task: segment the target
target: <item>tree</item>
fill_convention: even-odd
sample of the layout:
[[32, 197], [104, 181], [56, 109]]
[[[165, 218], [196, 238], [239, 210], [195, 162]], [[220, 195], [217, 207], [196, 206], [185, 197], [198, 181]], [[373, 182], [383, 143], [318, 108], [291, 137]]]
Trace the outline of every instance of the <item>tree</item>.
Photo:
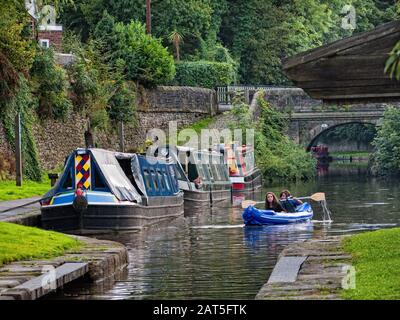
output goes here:
[[7, 0], [1, 5], [0, 14], [0, 105], [14, 96], [18, 90], [19, 78], [20, 73], [27, 73], [31, 67], [35, 56], [35, 46], [32, 40], [31, 35], [26, 28], [29, 21], [28, 15], [22, 1]]
[[153, 86], [168, 83], [175, 76], [175, 67], [173, 59], [166, 48], [162, 46], [161, 41], [146, 33], [145, 29], [145, 25], [137, 21], [133, 21], [129, 24], [115, 23], [113, 19], [109, 14], [105, 12], [102, 19], [98, 24], [94, 34], [103, 44], [102, 51], [111, 66], [115, 67], [118, 60], [123, 60], [125, 67], [124, 73], [127, 80], [136, 81], [146, 86]]
[[181, 45], [183, 41], [183, 37], [182, 33], [178, 32], [177, 30], [173, 30], [169, 35], [168, 37], [171, 42], [174, 46], [175, 48], [176, 60], [179, 61], [180, 61], [180, 45]]
[[376, 149], [373, 155], [373, 164], [372, 168], [374, 173], [383, 175], [396, 174], [400, 174], [400, 110], [394, 107], [390, 107], [385, 111], [382, 123], [378, 126], [377, 135], [373, 142]]

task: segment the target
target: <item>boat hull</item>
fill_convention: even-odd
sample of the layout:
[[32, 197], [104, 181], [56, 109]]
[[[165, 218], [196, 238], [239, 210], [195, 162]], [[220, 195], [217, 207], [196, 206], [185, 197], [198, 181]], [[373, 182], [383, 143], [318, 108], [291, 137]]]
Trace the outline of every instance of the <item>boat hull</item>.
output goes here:
[[184, 204], [185, 212], [188, 212], [193, 209], [205, 209], [214, 206], [224, 205], [231, 202], [231, 189], [223, 189], [219, 190], [214, 190], [210, 191], [200, 190], [184, 190]]
[[281, 224], [286, 224], [302, 222], [310, 220], [313, 216], [313, 211], [311, 207], [308, 203], [305, 203], [299, 207], [297, 212], [293, 213], [277, 213], [271, 210], [260, 210], [251, 205], [245, 209], [242, 215], [244, 221], [246, 225], [258, 225]]
[[259, 169], [255, 169], [249, 174], [243, 177], [243, 181], [241, 182], [233, 182], [232, 184], [232, 188], [234, 192], [240, 191], [241, 192], [252, 192], [257, 190], [261, 188], [262, 186], [262, 175], [260, 170]]
[[184, 210], [183, 194], [181, 192], [178, 196], [170, 197], [155, 197], [151, 198], [147, 206], [132, 204], [128, 205], [114, 204], [89, 204], [86, 210], [82, 213], [76, 212], [71, 204], [60, 206], [42, 206], [41, 211], [41, 219], [42, 227], [49, 230], [66, 231], [89, 230], [114, 230], [118, 231], [131, 230], [139, 230], [146, 226], [168, 219], [183, 216]]

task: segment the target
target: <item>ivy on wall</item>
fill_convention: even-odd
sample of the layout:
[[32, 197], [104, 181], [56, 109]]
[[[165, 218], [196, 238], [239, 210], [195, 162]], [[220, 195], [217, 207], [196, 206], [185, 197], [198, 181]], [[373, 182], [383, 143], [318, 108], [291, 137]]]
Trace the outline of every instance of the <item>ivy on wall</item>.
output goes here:
[[0, 114], [0, 119], [4, 129], [7, 141], [8, 141], [13, 151], [15, 151], [15, 117], [19, 111], [21, 114], [21, 135], [23, 162], [23, 172], [24, 178], [36, 181], [40, 181], [42, 178], [42, 170], [40, 166], [38, 152], [32, 132], [32, 124], [34, 120], [33, 111], [35, 104], [29, 89], [28, 82], [23, 76], [20, 76], [19, 81], [19, 89], [14, 98], [8, 103], [1, 106], [2, 111]]

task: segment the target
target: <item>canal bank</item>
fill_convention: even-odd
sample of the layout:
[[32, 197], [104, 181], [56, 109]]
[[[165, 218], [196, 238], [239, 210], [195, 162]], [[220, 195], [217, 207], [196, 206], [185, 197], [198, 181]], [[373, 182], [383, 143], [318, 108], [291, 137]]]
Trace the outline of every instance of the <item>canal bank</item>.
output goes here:
[[[82, 244], [79, 248], [68, 250], [62, 255], [51, 259], [32, 259], [13, 262], [0, 266], [0, 300], [34, 300], [42, 297], [61, 288], [65, 285], [74, 281], [100, 284], [105, 281], [109, 281], [118, 276], [128, 264], [128, 253], [125, 246], [116, 242], [74, 235], [66, 235], [77, 240]], [[34, 201], [40, 198], [30, 198], [3, 202], [0, 202], [0, 221], [32, 227], [41, 227], [40, 205]]]
[[18, 261], [7, 264], [0, 267], [0, 300], [34, 300], [42, 297], [61, 288], [65, 285], [75, 280], [86, 282], [98, 283], [109, 279], [118, 275], [128, 265], [128, 257], [126, 248], [122, 245], [115, 242], [79, 236], [70, 236], [80, 242], [84, 245], [78, 249], [67, 250], [64, 255], [49, 259], [43, 259]]
[[342, 249], [342, 242], [344, 237], [328, 237], [324, 239], [317, 239], [309, 240], [291, 245], [284, 249], [281, 253], [267, 283], [261, 288], [256, 297], [257, 300], [342, 300], [341, 291], [350, 286], [352, 265], [350, 261], [352, 257]]

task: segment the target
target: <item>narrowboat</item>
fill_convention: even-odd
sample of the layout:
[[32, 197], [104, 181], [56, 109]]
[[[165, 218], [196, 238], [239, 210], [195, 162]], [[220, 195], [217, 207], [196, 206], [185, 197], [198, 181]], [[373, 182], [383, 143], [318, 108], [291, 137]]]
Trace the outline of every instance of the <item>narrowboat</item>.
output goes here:
[[161, 159], [152, 159], [138, 154], [113, 152], [101, 149], [93, 148], [89, 149], [78, 149], [72, 152], [66, 159], [64, 170], [54, 187], [41, 200], [42, 226], [47, 229], [66, 231], [107, 230], [134, 230], [159, 221], [180, 216], [184, 213], [183, 193], [179, 189], [178, 183], [173, 164]]
[[239, 146], [235, 143], [223, 145], [219, 145], [219, 150], [224, 156], [225, 161], [229, 171], [230, 180], [232, 184], [232, 188], [233, 192], [252, 192], [256, 191], [262, 187], [262, 175], [260, 170], [256, 166], [255, 164], [254, 147], [245, 145]]
[[195, 208], [204, 208], [212, 206], [224, 205], [231, 201], [231, 184], [227, 168], [225, 164], [223, 156], [219, 153], [215, 151], [199, 150], [187, 147], [171, 146], [167, 146], [160, 149], [164, 155], [168, 155], [174, 161], [179, 187], [184, 193], [185, 212], [189, 212]]

